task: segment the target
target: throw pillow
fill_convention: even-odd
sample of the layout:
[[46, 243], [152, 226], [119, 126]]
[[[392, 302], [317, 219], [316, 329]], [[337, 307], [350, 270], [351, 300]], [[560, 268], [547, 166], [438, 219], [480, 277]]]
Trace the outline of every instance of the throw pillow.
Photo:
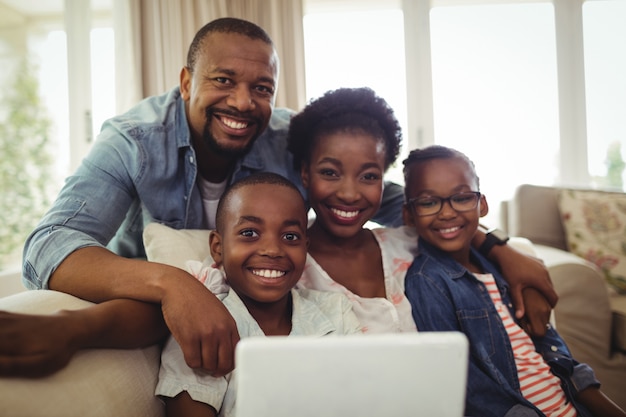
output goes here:
[[608, 283], [620, 293], [626, 293], [626, 194], [622, 193], [582, 190], [562, 190], [559, 195], [559, 207], [569, 250], [579, 256], [595, 264], [602, 270]]
[[196, 260], [202, 262], [210, 255], [209, 246], [209, 230], [193, 230], [189, 229], [181, 230], [177, 230], [161, 224], [155, 223], [151, 223], [144, 228], [143, 239], [147, 257], [149, 261], [161, 263], [187, 270], [186, 263], [189, 260]]

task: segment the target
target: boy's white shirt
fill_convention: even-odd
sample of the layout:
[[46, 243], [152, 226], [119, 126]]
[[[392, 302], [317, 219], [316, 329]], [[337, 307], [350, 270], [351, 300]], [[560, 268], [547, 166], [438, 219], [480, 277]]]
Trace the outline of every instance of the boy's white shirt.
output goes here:
[[[175, 339], [171, 336], [166, 343], [162, 352], [159, 378], [155, 393], [162, 396], [173, 397], [186, 390], [194, 400], [209, 404], [218, 410], [220, 416], [233, 416], [234, 412], [236, 392], [235, 383], [236, 371], [220, 378], [213, 377], [201, 371], [193, 370], [186, 365], [182, 351]], [[361, 327], [348, 299], [342, 294], [303, 289], [292, 290], [293, 310], [291, 335], [307, 335], [322, 336], [332, 334], [351, 334], [361, 332]], [[236, 320], [240, 337], [263, 337], [264, 333], [250, 314], [237, 294], [229, 287], [222, 271], [214, 267], [212, 258], [208, 257], [203, 263], [196, 261], [188, 261], [187, 266], [190, 273], [195, 276], [224, 303]]]

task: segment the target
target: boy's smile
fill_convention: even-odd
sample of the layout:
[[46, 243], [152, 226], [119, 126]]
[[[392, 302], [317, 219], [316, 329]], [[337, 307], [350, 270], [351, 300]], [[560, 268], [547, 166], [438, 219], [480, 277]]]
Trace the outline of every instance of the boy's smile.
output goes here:
[[306, 259], [307, 249], [306, 228], [307, 224], [305, 207], [302, 198], [297, 191], [282, 185], [260, 183], [262, 184], [247, 185], [235, 191], [228, 201], [221, 233], [212, 233], [210, 244], [213, 257], [217, 264], [223, 266], [229, 284], [237, 293], [249, 309], [254, 306], [260, 307], [262, 304], [287, 302], [287, 296], [302, 274]]

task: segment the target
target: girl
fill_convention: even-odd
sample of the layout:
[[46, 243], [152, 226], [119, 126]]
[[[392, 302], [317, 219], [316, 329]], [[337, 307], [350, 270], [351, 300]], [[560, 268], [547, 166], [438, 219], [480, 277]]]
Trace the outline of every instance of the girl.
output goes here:
[[[417, 238], [414, 233], [403, 227], [396, 229], [371, 229], [364, 227], [379, 207], [383, 189], [383, 175], [398, 156], [402, 139], [400, 127], [389, 105], [369, 88], [342, 88], [330, 92], [311, 102], [298, 114], [292, 118], [288, 136], [288, 148], [294, 156], [294, 166], [301, 171], [302, 182], [308, 193], [308, 200], [315, 213], [315, 219], [309, 230], [310, 245], [306, 268], [298, 285], [302, 287], [345, 293], [353, 302], [353, 308], [360, 320], [365, 332], [397, 332], [416, 331], [409, 303], [404, 294], [404, 276], [415, 255]], [[540, 268], [545, 275], [545, 268], [535, 260], [509, 250], [502, 261], [507, 265], [516, 265], [514, 273], [508, 271], [511, 282], [544, 288], [540, 279], [530, 282], [525, 277], [544, 276], [535, 274], [532, 268]], [[544, 333], [550, 312], [543, 298], [539, 301], [535, 295], [534, 300], [525, 299], [529, 306], [528, 310], [549, 312], [541, 317], [541, 325], [534, 327]], [[518, 262], [526, 266], [520, 270]]]

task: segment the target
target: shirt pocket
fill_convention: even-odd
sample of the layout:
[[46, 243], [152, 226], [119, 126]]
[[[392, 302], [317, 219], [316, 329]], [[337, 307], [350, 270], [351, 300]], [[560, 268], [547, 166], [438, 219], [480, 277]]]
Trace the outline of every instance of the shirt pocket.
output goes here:
[[461, 331], [467, 335], [470, 340], [471, 349], [483, 360], [487, 360], [493, 357], [496, 353], [496, 342], [493, 336], [499, 331], [496, 322], [492, 316], [491, 318], [487, 309], [464, 309], [457, 311], [457, 316], [461, 326]]

